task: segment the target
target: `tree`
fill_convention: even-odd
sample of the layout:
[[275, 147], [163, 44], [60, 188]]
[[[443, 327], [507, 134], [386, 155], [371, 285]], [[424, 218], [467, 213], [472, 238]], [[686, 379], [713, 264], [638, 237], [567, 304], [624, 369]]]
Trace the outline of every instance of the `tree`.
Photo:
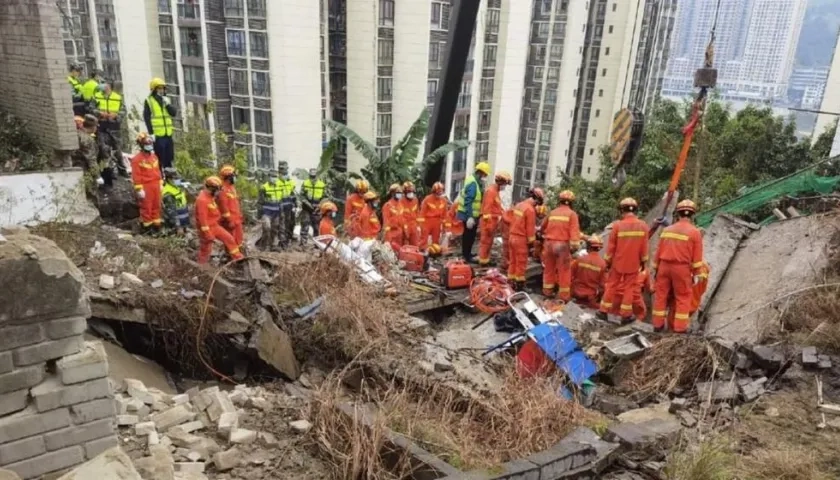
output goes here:
[[469, 147], [469, 142], [465, 140], [456, 140], [440, 147], [420, 160], [420, 149], [428, 129], [429, 111], [424, 108], [419, 116], [402, 139], [393, 147], [391, 155], [387, 158], [381, 158], [373, 143], [366, 140], [346, 125], [330, 120], [324, 120], [324, 124], [339, 136], [347, 140], [365, 159], [369, 163], [361, 169], [361, 174], [371, 185], [372, 190], [380, 194], [386, 193], [390, 185], [407, 181], [412, 181], [417, 187], [419, 195], [424, 189], [423, 176], [427, 168], [432, 164], [453, 152]]

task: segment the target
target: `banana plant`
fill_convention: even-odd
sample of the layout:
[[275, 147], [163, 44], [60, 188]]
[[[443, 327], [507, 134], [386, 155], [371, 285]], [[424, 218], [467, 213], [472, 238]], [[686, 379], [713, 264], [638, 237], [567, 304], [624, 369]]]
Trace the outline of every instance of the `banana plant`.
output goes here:
[[361, 169], [361, 174], [370, 184], [372, 189], [380, 194], [384, 194], [391, 184], [412, 181], [418, 189], [418, 193], [422, 194], [424, 189], [423, 176], [428, 167], [451, 153], [464, 149], [469, 146], [469, 141], [463, 140], [456, 140], [440, 147], [422, 159], [420, 151], [428, 129], [429, 113], [428, 109], [424, 108], [417, 119], [411, 126], [408, 131], [393, 147], [390, 155], [385, 159], [381, 158], [373, 143], [366, 140], [348, 126], [331, 120], [324, 120], [325, 126], [352, 145], [367, 161], [367, 165]]

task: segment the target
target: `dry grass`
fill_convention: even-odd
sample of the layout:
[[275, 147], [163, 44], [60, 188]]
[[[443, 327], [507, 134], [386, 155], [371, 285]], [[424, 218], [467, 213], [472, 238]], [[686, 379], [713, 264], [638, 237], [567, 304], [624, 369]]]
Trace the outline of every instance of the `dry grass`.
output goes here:
[[749, 456], [743, 458], [739, 469], [743, 478], [748, 478], [752, 480], [830, 480], [832, 477], [822, 472], [819, 467], [819, 461], [816, 455], [810, 450], [800, 447], [792, 446], [784, 449], [764, 449], [755, 451]]
[[[809, 291], [792, 300], [782, 317], [782, 325], [785, 330], [794, 333], [794, 338], [797, 342], [815, 346], [822, 350], [840, 354], [840, 317], [837, 313], [840, 309], [840, 286], [827, 286]], [[828, 285], [840, 283], [840, 274], [827, 278], [824, 284]]]
[[736, 458], [730, 446], [724, 439], [715, 438], [696, 445], [689, 446], [683, 450], [676, 451], [669, 455], [664, 472], [668, 480], [730, 480], [737, 478], [735, 474]]
[[699, 382], [710, 378], [717, 361], [716, 355], [707, 340], [702, 337], [678, 335], [663, 337], [656, 340], [653, 346], [641, 357], [632, 361], [629, 371], [623, 378], [620, 389], [640, 401], [649, 399], [661, 394], [668, 394], [679, 388], [688, 388]]

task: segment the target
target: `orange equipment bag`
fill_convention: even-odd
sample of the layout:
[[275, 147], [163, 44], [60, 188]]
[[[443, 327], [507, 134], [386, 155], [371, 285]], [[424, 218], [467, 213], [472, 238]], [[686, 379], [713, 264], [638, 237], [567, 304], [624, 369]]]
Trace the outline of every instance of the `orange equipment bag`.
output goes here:
[[424, 272], [427, 258], [418, 247], [410, 245], [405, 245], [400, 248], [398, 255], [398, 260], [406, 263], [404, 269], [408, 271], [419, 272]]
[[473, 268], [467, 264], [462, 260], [450, 260], [444, 265], [440, 276], [442, 285], [448, 289], [459, 289], [469, 287], [473, 279]]

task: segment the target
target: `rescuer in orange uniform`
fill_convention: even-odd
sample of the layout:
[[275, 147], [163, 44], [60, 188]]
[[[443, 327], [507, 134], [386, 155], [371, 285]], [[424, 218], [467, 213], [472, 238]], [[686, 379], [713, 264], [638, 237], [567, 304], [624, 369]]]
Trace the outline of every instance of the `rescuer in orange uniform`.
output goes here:
[[644, 320], [647, 315], [647, 307], [645, 301], [645, 293], [653, 293], [653, 287], [649, 269], [643, 266], [638, 272], [636, 285], [634, 289], [633, 302], [633, 313], [636, 319], [640, 321]]
[[365, 204], [358, 216], [358, 222], [356, 228], [360, 237], [364, 240], [376, 240], [381, 230], [381, 225], [376, 212], [379, 205], [379, 200], [377, 194], [372, 191], [367, 191], [363, 197]]
[[382, 211], [384, 227], [384, 242], [389, 244], [394, 251], [397, 253], [405, 242], [405, 224], [403, 220], [402, 207], [401, 201], [403, 194], [403, 189], [400, 184], [396, 183], [389, 186], [389, 195], [390, 199], [383, 205]]
[[510, 247], [509, 243], [510, 237], [510, 227], [513, 220], [513, 206], [503, 212], [500, 224], [500, 232], [502, 240], [502, 253], [500, 261], [500, 270], [507, 273], [510, 263]]
[[160, 231], [162, 224], [162, 177], [158, 158], [154, 151], [154, 140], [143, 131], [137, 136], [136, 141], [142, 150], [131, 159], [131, 174], [139, 206], [140, 221], [144, 232], [155, 231]]
[[355, 230], [355, 227], [358, 222], [357, 218], [365, 204], [363, 196], [369, 189], [369, 183], [364, 180], [357, 180], [355, 187], [355, 191], [348, 195], [345, 202], [345, 208], [343, 221], [345, 226], [345, 231], [351, 239], [359, 235]]
[[318, 230], [318, 235], [329, 235], [336, 236], [337, 234], [334, 222], [338, 209], [336, 204], [330, 201], [324, 201], [319, 206], [321, 217]]
[[639, 269], [648, 261], [648, 227], [642, 220], [637, 217], [638, 204], [634, 198], [626, 198], [620, 201], [619, 208], [622, 216], [620, 220], [613, 222], [605, 259], [608, 266], [609, 272], [598, 315], [599, 319], [605, 319], [617, 300], [621, 298], [619, 312], [623, 323], [629, 323], [633, 321], [633, 296], [637, 282]]
[[483, 195], [480, 213], [479, 234], [480, 234], [478, 260], [479, 265], [488, 265], [491, 259], [490, 258], [493, 242], [498, 231], [504, 211], [500, 195], [506, 186], [512, 184], [512, 178], [510, 174], [506, 172], [497, 172], [495, 176], [494, 183], [487, 188]]
[[543, 296], [552, 297], [556, 286], [558, 290], [558, 299], [567, 303], [571, 298], [571, 291], [572, 275], [571, 270], [572, 254], [579, 249], [581, 238], [578, 215], [572, 210], [571, 206], [575, 199], [574, 193], [568, 189], [559, 193], [559, 204], [543, 221], [541, 230], [544, 241], [544, 245], [542, 258], [544, 267], [543, 280]]
[[542, 231], [543, 222], [548, 215], [548, 209], [546, 205], [539, 205], [535, 207], [536, 223], [536, 239], [531, 256], [542, 264], [543, 247], [544, 243]]
[[420, 228], [420, 247], [425, 249], [427, 245], [440, 244], [444, 218], [446, 214], [447, 202], [444, 191], [444, 186], [442, 182], [437, 182], [432, 185], [431, 193], [426, 196], [421, 203], [420, 214], [417, 220]]
[[447, 211], [444, 222], [444, 232], [450, 235], [450, 237], [458, 237], [464, 234], [464, 224], [457, 216], [457, 212], [460, 205], [458, 200], [455, 200]]
[[572, 280], [572, 295], [576, 302], [583, 306], [594, 308], [598, 308], [598, 301], [603, 290], [606, 277], [607, 265], [605, 261], [598, 252], [602, 249], [603, 245], [601, 238], [597, 235], [591, 235], [587, 241], [587, 254], [572, 261], [571, 270]]
[[683, 200], [677, 204], [675, 211], [679, 221], [664, 229], [661, 235], [653, 264], [655, 283], [655, 295], [652, 316], [652, 322], [655, 329], [662, 330], [665, 326], [669, 296], [673, 293], [674, 299], [674, 319], [671, 328], [673, 332], [684, 333], [689, 329], [693, 298], [692, 286], [701, 282], [700, 274], [703, 270], [703, 247], [702, 234], [692, 221], [693, 217], [696, 212], [696, 206], [692, 200]]
[[510, 263], [507, 277], [514, 285], [517, 290], [524, 290], [525, 277], [529, 254], [529, 249], [534, 246], [536, 239], [536, 217], [535, 206], [544, 204], [544, 194], [542, 188], [532, 188], [529, 192], [528, 198], [518, 203], [513, 209], [510, 230]]
[[415, 246], [420, 246], [420, 232], [418, 227], [419, 201], [416, 197], [415, 185], [411, 181], [406, 181], [403, 185], [403, 190], [404, 196], [400, 202], [402, 209], [402, 216], [405, 227], [405, 235], [404, 244]]
[[222, 180], [223, 184], [218, 201], [218, 205], [221, 212], [221, 224], [233, 237], [236, 244], [242, 248], [244, 239], [243, 228], [243, 220], [238, 193], [235, 188], [236, 174], [235, 168], [230, 165], [223, 165], [219, 172], [219, 176]]
[[212, 249], [213, 243], [216, 239], [224, 244], [229, 255], [234, 259], [239, 259], [243, 258], [239, 248], [231, 234], [220, 225], [221, 214], [215, 199], [223, 185], [222, 180], [216, 176], [210, 176], [205, 181], [205, 188], [201, 190], [196, 200], [195, 207], [195, 216], [196, 224], [199, 234], [200, 243], [198, 255], [198, 264], [208, 263]]
[[[708, 263], [704, 261], [699, 273], [697, 275], [699, 279], [692, 287], [692, 305], [690, 313], [692, 317], [699, 309], [702, 298], [706, 291], [708, 286], [708, 279], [710, 272], [710, 267]], [[667, 324], [673, 331], [673, 327], [675, 318], [675, 300], [673, 292], [669, 298]]]

